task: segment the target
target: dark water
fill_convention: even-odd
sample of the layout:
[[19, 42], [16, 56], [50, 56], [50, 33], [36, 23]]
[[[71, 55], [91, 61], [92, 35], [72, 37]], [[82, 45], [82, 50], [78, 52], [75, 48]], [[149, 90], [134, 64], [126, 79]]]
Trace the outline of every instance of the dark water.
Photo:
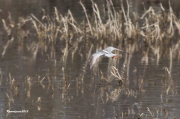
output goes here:
[[[98, 49], [103, 48], [95, 45], [85, 47], [80, 43], [77, 50], [71, 49], [68, 51], [67, 59], [63, 60], [62, 52], [57, 52], [57, 56], [52, 61], [49, 55], [38, 52], [37, 57], [33, 59], [33, 55], [27, 51], [22, 51], [21, 45], [16, 46], [10, 45], [5, 54], [0, 59], [1, 76], [0, 79], [0, 118], [19, 119], [23, 118], [32, 119], [62, 119], [117, 119], [135, 119], [139, 118], [146, 119], [153, 118], [162, 119], [166, 118], [170, 119], [179, 117], [180, 103], [180, 89], [179, 85], [180, 69], [178, 49], [172, 51], [173, 58], [170, 56], [171, 52], [170, 48], [168, 49], [160, 50], [162, 55], [159, 58], [156, 52], [159, 49], [149, 49], [150, 53], [147, 55], [144, 54], [144, 49], [139, 45], [133, 47], [137, 47], [131, 52], [130, 56], [123, 54], [117, 60], [116, 66], [122, 76], [129, 82], [122, 86], [115, 80], [109, 83], [102, 79], [102, 75], [98, 72], [101, 70], [105, 78], [109, 79], [110, 73], [107, 66], [116, 61], [109, 60], [105, 57], [99, 64], [99, 69], [96, 70], [95, 74], [90, 70], [87, 57], [89, 52], [92, 54]], [[54, 11], [54, 6], [56, 6], [60, 13], [65, 14], [69, 8], [75, 17], [80, 20], [84, 14], [80, 5], [76, 1], [70, 0], [58, 0], [46, 1], [42, 0], [38, 1], [10, 1], [0, 0], [0, 19], [7, 19], [9, 11], [12, 15], [12, 19], [18, 21], [19, 17], [25, 17], [32, 13], [40, 18], [42, 15], [42, 8], [46, 10], [47, 14], [52, 14]], [[129, 1], [131, 10], [141, 13], [143, 9], [142, 0], [138, 0], [134, 1]], [[3, 53], [3, 46], [6, 42], [6, 38], [3, 34], [3, 29], [0, 32], [0, 39], [1, 45], [0, 52]], [[179, 12], [178, 2], [175, 0], [170, 2], [176, 14]], [[151, 5], [155, 6], [159, 4], [159, 0], [153, 1], [144, 1], [145, 7]], [[16, 111], [28, 110], [28, 113], [7, 113], [7, 110]], [[91, 14], [90, 2], [82, 1], [85, 5]], [[114, 5], [117, 10], [120, 6], [120, 1], [114, 1]], [[171, 80], [169, 79], [168, 74], [163, 67], [167, 67], [171, 74]], [[168, 1], [162, 0], [163, 6], [168, 9]], [[99, 0], [98, 4], [100, 8], [103, 7], [104, 2]], [[124, 63], [126, 58], [129, 58], [130, 64]], [[179, 43], [179, 39], [172, 47]], [[65, 46], [62, 43], [60, 47]]]

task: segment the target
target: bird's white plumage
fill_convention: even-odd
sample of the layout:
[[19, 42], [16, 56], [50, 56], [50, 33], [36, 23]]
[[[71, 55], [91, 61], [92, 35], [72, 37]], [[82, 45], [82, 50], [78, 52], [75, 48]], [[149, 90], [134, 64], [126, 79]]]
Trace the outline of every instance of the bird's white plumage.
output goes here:
[[103, 56], [111, 58], [112, 57], [117, 56], [117, 54], [113, 54], [112, 51], [114, 50], [123, 51], [116, 48], [109, 46], [111, 47], [108, 47], [102, 50], [99, 50], [91, 56], [90, 61], [90, 66], [91, 70], [92, 68], [97, 61], [97, 59], [101, 56]]
[[90, 68], [92, 68], [92, 67], [96, 62], [99, 57], [105, 54], [101, 51], [99, 51], [95, 53], [91, 56], [90, 61]]

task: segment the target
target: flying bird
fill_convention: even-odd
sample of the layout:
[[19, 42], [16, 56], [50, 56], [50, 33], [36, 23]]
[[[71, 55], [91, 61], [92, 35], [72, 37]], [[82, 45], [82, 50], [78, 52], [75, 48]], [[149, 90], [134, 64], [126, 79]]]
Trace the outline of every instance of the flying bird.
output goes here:
[[117, 58], [117, 54], [113, 54], [112, 52], [113, 50], [117, 50], [123, 52], [125, 51], [118, 49], [111, 46], [109, 47], [108, 47], [102, 50], [98, 50], [96, 53], [92, 54], [92, 55], [89, 61], [90, 63], [90, 69], [92, 69], [92, 68], [97, 61], [98, 58], [102, 56], [111, 58], [115, 58], [116, 59]]

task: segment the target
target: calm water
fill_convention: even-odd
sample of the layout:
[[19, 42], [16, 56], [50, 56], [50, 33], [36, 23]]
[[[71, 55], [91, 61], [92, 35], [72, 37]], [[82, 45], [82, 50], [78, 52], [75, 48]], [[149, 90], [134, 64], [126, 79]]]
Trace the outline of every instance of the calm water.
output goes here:
[[[106, 46], [106, 44], [99, 46], [97, 45], [84, 47], [80, 42], [77, 50], [69, 49], [67, 58], [64, 62], [61, 50], [57, 50], [56, 57], [51, 60], [50, 53], [44, 54], [42, 52], [38, 52], [35, 59], [32, 54], [22, 49], [21, 45], [10, 45], [7, 49], [6, 54], [0, 57], [0, 66], [1, 70], [0, 85], [0, 118], [17, 119], [68, 119], [136, 119], [141, 117], [142, 119], [157, 118], [162, 119], [166, 118], [171, 119], [180, 116], [179, 109], [180, 111], [180, 89], [179, 85], [180, 69], [178, 50], [174, 51], [172, 60], [170, 57], [170, 52], [169, 48], [163, 50], [159, 59], [152, 48], [150, 51], [147, 57], [144, 53], [144, 48], [138, 44], [131, 54], [129, 67], [125, 62], [126, 57], [130, 57], [123, 54], [117, 60], [116, 66], [120, 73], [129, 83], [121, 87], [114, 79], [110, 84], [101, 78], [103, 76], [98, 72], [101, 70], [105, 78], [109, 79], [110, 74], [108, 69], [108, 65], [115, 61], [109, 60], [105, 57], [99, 64], [99, 69], [94, 73], [90, 70], [87, 57], [90, 50], [90, 54], [94, 53], [96, 50]], [[46, 1], [42, 0], [38, 1], [10, 1], [0, 0], [0, 19], [7, 19], [9, 11], [12, 15], [12, 19], [18, 21], [19, 17], [25, 17], [32, 13], [40, 18], [43, 15], [41, 9], [44, 8], [47, 12], [47, 14], [52, 14], [54, 11], [54, 6], [56, 6], [61, 14], [65, 14], [69, 8], [75, 17], [79, 20], [83, 19], [81, 15], [84, 15], [80, 6], [77, 1], [69, 0], [60, 0]], [[140, 0], [129, 1], [131, 10], [141, 13], [143, 8]], [[3, 34], [3, 29], [0, 32], [0, 40], [1, 44], [0, 53], [3, 53], [3, 49], [8, 39]], [[175, 13], [179, 12], [179, 6], [176, 0], [173, 0], [171, 3]], [[146, 8], [150, 5], [156, 6], [159, 3], [158, 0], [153, 2], [145, 2]], [[172, 80], [169, 80], [164, 67], [167, 67], [171, 72]], [[7, 110], [16, 111], [28, 110], [28, 113], [7, 113]], [[90, 2], [83, 1], [90, 14], [91, 12]], [[120, 2], [118, 1], [114, 1], [114, 5], [118, 10]], [[164, 7], [168, 9], [168, 3], [164, 0], [162, 0]], [[104, 1], [98, 1], [100, 8], [103, 7]], [[115, 46], [125, 50], [129, 50], [124, 47]], [[64, 48], [64, 44], [60, 44], [60, 47]], [[3, 26], [1, 21], [0, 26]]]

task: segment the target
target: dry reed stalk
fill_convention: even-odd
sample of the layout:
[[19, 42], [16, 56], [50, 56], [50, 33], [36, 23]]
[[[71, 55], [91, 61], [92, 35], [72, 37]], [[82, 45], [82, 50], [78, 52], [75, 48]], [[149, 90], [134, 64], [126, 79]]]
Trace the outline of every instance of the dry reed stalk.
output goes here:
[[127, 48], [129, 50], [125, 50], [128, 51], [128, 54], [126, 54], [126, 58], [127, 68], [126, 76], [128, 81], [130, 80], [128, 80], [129, 76], [130, 71], [129, 73], [131, 58], [132, 60], [132, 55], [135, 50], [136, 46], [135, 42], [134, 44], [129, 44]]
[[116, 11], [113, 4], [112, 0], [108, 0], [110, 1], [106, 0], [107, 4], [108, 11], [109, 21], [117, 20], [116, 19]]
[[174, 30], [173, 23], [174, 19], [173, 19], [175, 15], [174, 16], [173, 11], [169, 0], [169, 14], [168, 14], [169, 28], [168, 27], [167, 32], [170, 36], [168, 37], [172, 37], [174, 34]]
[[14, 103], [14, 99], [13, 96], [12, 91], [9, 91], [9, 93], [6, 93], [6, 95], [9, 101], [9, 103]]
[[[60, 22], [59, 14], [57, 8], [55, 6], [54, 10], [55, 8], [55, 18], [57, 22]], [[44, 16], [45, 16], [45, 15], [44, 14]]]
[[36, 22], [34, 22], [36, 21], [32, 19], [32, 22], [37, 33], [39, 38], [40, 38], [41, 34], [40, 35], [40, 30], [39, 30]]
[[62, 23], [64, 27], [63, 26], [63, 31], [66, 35], [66, 38], [68, 38], [69, 32], [68, 21], [68, 17], [67, 16], [63, 17], [64, 16], [60, 15], [61, 17]]
[[113, 66], [111, 67], [111, 71], [110, 71], [113, 76], [119, 80], [119, 81], [124, 82], [122, 77], [121, 76], [117, 68]]
[[4, 46], [2, 54], [2, 56], [3, 58], [6, 53], [6, 51], [10, 44], [14, 41], [14, 37], [12, 37], [11, 40], [8, 40], [6, 45]]
[[172, 80], [171, 73], [167, 67], [163, 67], [163, 69], [165, 70], [166, 78], [167, 76], [169, 80]]
[[10, 31], [6, 24], [6, 22], [3, 18], [2, 20], [4, 29], [5, 29], [6, 32], [7, 30], [8, 35], [10, 35]]
[[31, 88], [32, 82], [32, 81], [31, 77], [27, 77], [27, 81], [29, 88]]
[[58, 14], [55, 8], [55, 14], [56, 16], [51, 19], [49, 16], [45, 15], [45, 11], [43, 9], [44, 13], [44, 16], [43, 14], [42, 20], [46, 20], [46, 23], [42, 24], [44, 23], [42, 22], [32, 14], [31, 15], [31, 19], [33, 20], [31, 20], [33, 24], [34, 28], [36, 31], [38, 35], [39, 40], [42, 45], [41, 47], [40, 45], [41, 49], [43, 47], [42, 39], [48, 38], [49, 40], [49, 42], [54, 42], [55, 39], [57, 39], [59, 31], [59, 26], [56, 25], [55, 18], [56, 20], [60, 17], [56, 14]]
[[68, 14], [70, 17], [68, 21], [69, 24], [72, 25], [76, 32], [81, 34], [82, 32], [83, 31], [79, 28], [78, 28], [76, 24], [77, 24], [77, 23], [74, 18], [70, 10], [68, 10]]
[[100, 34], [100, 36], [105, 35], [105, 28], [102, 22], [99, 10], [97, 4], [96, 4], [91, 0], [92, 4], [93, 11], [95, 19], [95, 28], [96, 32], [95, 32], [97, 36], [98, 39]]
[[131, 18], [130, 20], [129, 9], [129, 5], [128, 0], [126, 1], [127, 7], [127, 15], [125, 12], [122, 0], [121, 1], [121, 8], [124, 16], [125, 22], [124, 21], [125, 30], [124, 31], [126, 32], [124, 32], [127, 36], [127, 38], [135, 38], [135, 37], [137, 33], [137, 28], [136, 30], [137, 26], [135, 27], [134, 23], [133, 25]]
[[32, 14], [31, 15], [31, 16], [34, 20], [35, 18], [35, 22], [36, 20], [40, 25], [44, 27], [44, 24], [36, 17]]
[[[109, 30], [109, 36], [113, 38], [110, 38], [115, 40], [118, 39], [122, 39], [122, 32], [123, 34], [122, 29], [123, 24], [122, 17], [121, 13], [116, 12], [113, 4], [111, 0], [110, 1], [106, 3], [110, 5], [106, 5], [110, 7], [108, 8], [110, 12], [108, 13], [110, 14], [108, 20], [106, 24], [107, 30], [108, 32]], [[106, 33], [108, 33], [107, 31]]]
[[152, 7], [148, 7], [150, 8], [146, 11], [145, 12], [140, 19], [144, 19], [145, 16], [151, 12], [153, 12], [153, 11]]
[[153, 119], [154, 115], [150, 110], [148, 106], [147, 109], [147, 110], [150, 114]]
[[66, 45], [64, 49], [64, 53], [62, 59], [62, 60], [64, 63], [65, 65], [67, 60], [68, 55], [68, 51], [69, 53], [68, 48], [69, 46], [66, 42]]
[[172, 70], [172, 66], [173, 62], [172, 64], [173, 60], [173, 51], [171, 47], [169, 50], [169, 60], [170, 58], [169, 67], [169, 71], [171, 74]]
[[127, 23], [128, 19], [127, 16], [126, 16], [123, 4], [122, 0], [121, 1], [121, 7], [124, 17], [124, 18]]
[[92, 27], [89, 20], [85, 6], [83, 5], [81, 1], [79, 2], [83, 9], [88, 23], [90, 30], [91, 34], [93, 34]]
[[109, 1], [107, 0], [106, 0], [107, 4], [107, 11], [108, 17], [108, 21], [110, 21], [114, 19], [113, 16], [112, 10], [111, 9], [111, 5]]

